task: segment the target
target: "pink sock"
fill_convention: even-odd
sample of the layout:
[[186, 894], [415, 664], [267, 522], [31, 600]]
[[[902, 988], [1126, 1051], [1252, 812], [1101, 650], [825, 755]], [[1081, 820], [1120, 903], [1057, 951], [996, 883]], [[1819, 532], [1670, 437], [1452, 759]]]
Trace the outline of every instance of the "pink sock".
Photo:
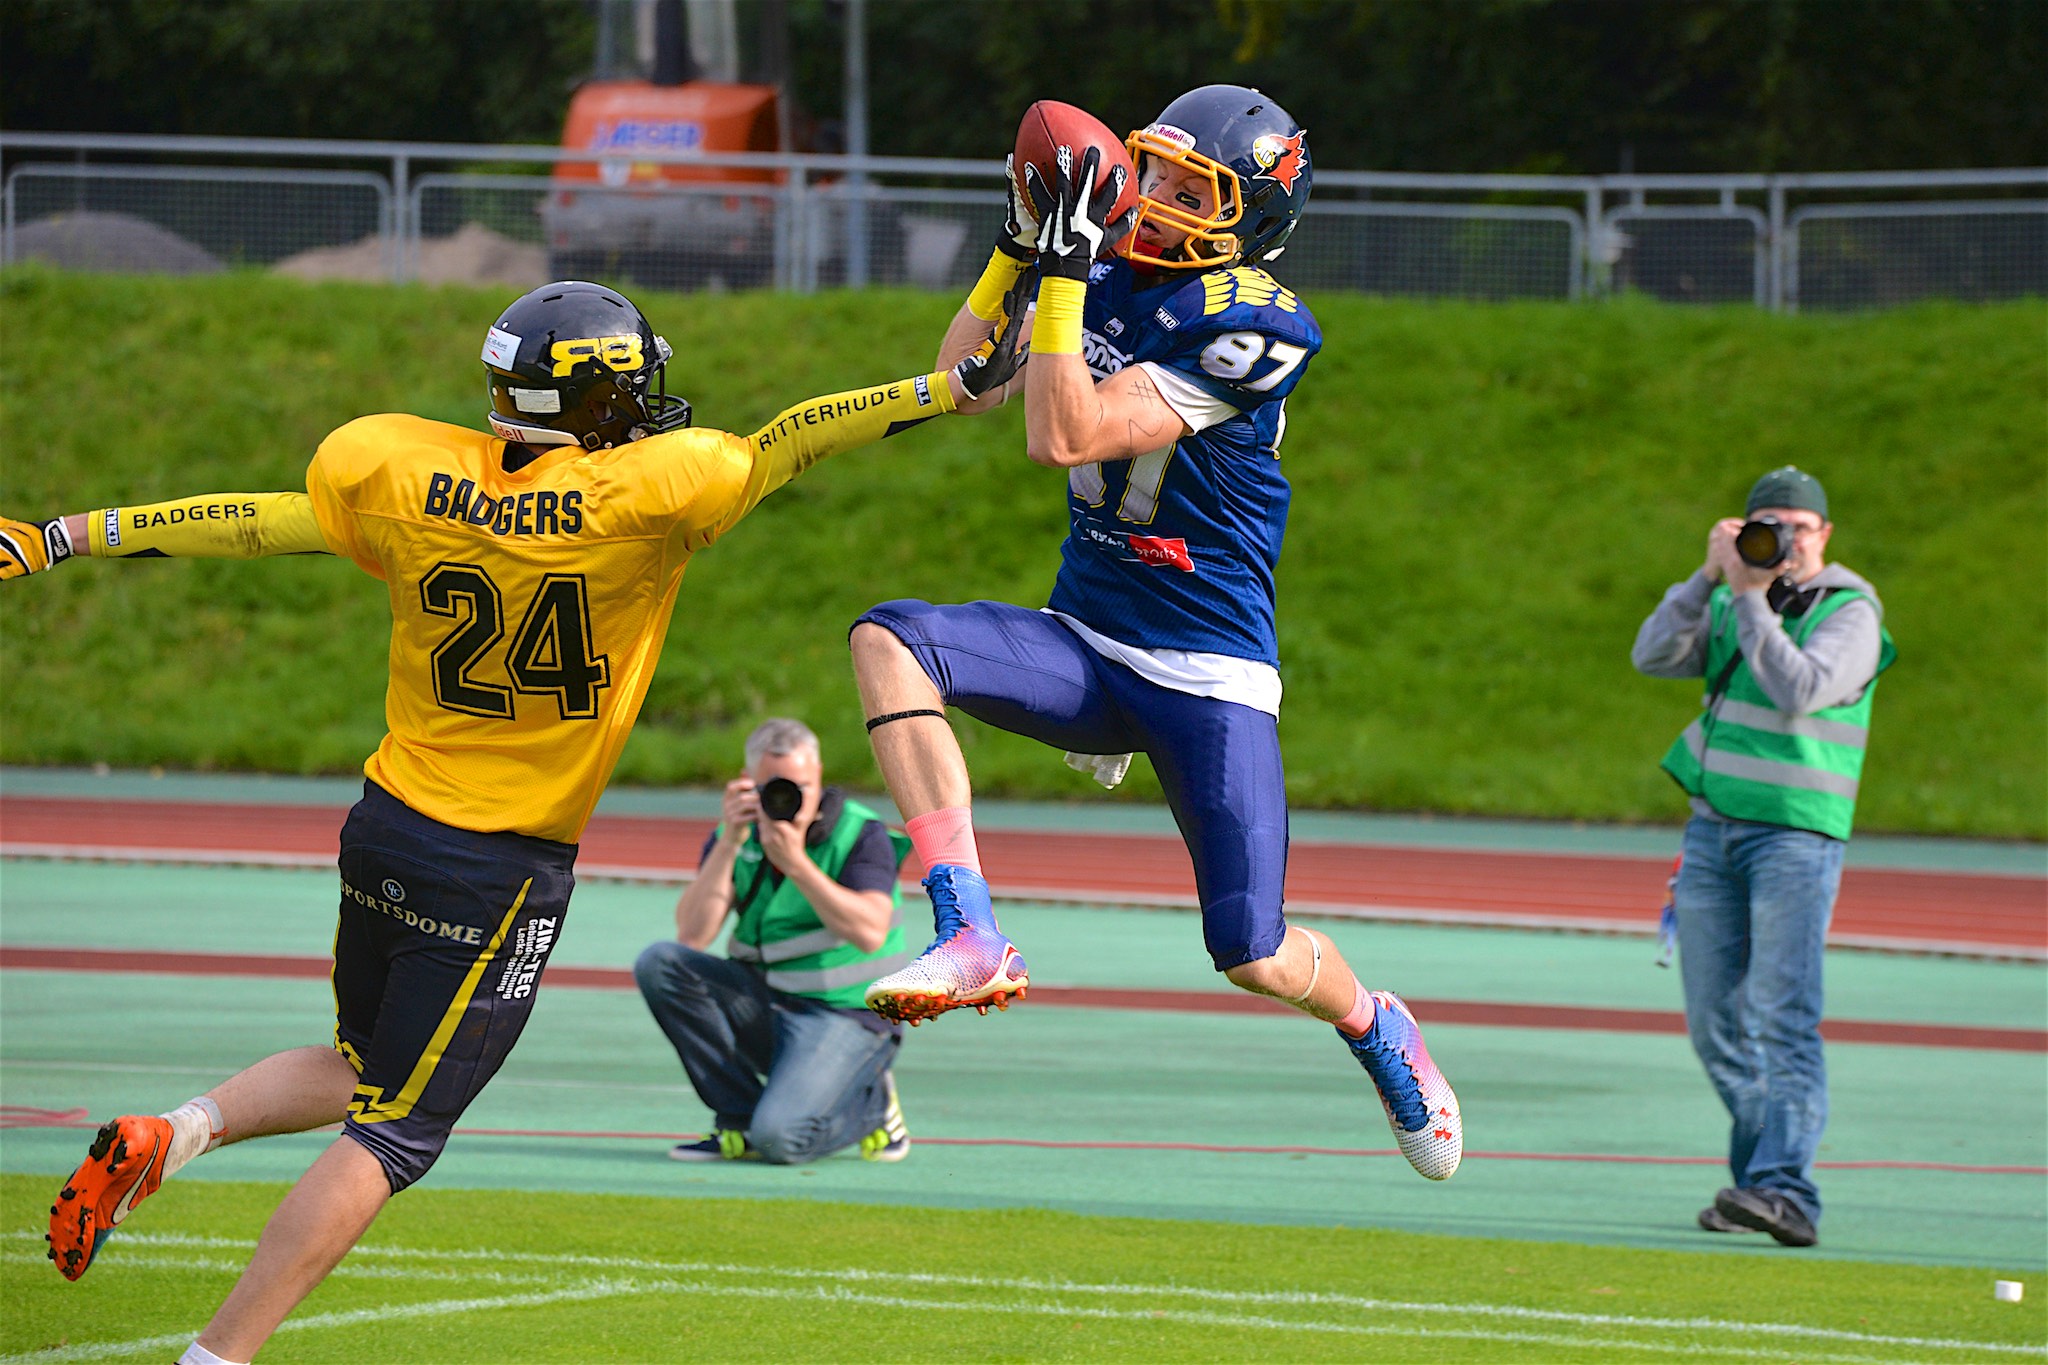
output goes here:
[[945, 863], [963, 867], [978, 874], [982, 871], [972, 825], [970, 807], [958, 806], [934, 811], [906, 820], [905, 828], [912, 841], [914, 850], [925, 865], [927, 872], [935, 865]]
[[1336, 1027], [1349, 1037], [1362, 1038], [1371, 1028], [1376, 1016], [1375, 1001], [1361, 982], [1355, 982], [1356, 996], [1352, 1009], [1344, 1018], [1336, 1022]]

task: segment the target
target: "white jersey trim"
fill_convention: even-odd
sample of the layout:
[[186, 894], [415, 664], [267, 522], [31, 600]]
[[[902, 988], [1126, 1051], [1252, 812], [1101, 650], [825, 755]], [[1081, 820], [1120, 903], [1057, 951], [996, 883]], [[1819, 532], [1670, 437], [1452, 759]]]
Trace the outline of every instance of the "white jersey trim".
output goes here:
[[1172, 649], [1145, 649], [1117, 641], [1095, 631], [1066, 614], [1047, 607], [1040, 610], [1062, 622], [1100, 655], [1119, 661], [1149, 681], [1174, 691], [1241, 704], [1278, 718], [1283, 686], [1277, 669], [1270, 664], [1229, 655]]
[[1136, 366], [1147, 372], [1164, 401], [1177, 413], [1193, 433], [1215, 426], [1239, 414], [1241, 410], [1226, 400], [1219, 398], [1186, 378], [1154, 362], [1146, 361]]

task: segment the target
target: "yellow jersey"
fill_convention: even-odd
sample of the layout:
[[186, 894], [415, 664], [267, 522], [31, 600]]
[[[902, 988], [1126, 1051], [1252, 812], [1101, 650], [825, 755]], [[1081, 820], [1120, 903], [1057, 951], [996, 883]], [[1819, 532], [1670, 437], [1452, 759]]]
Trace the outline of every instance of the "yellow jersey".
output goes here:
[[734, 526], [767, 494], [827, 455], [881, 439], [955, 408], [948, 376], [933, 374], [806, 400], [748, 437], [690, 428], [594, 452], [575, 446], [548, 448], [516, 471], [504, 468], [505, 441], [470, 429], [404, 415], [365, 416], [336, 430], [322, 443], [308, 469], [306, 493], [211, 494], [141, 507], [98, 509], [87, 514], [89, 554], [105, 558], [189, 555], [241, 558], [325, 550], [346, 556], [387, 585], [392, 619], [385, 738], [365, 765], [366, 776], [424, 815], [458, 828], [578, 841], [643, 703], [688, 559]]

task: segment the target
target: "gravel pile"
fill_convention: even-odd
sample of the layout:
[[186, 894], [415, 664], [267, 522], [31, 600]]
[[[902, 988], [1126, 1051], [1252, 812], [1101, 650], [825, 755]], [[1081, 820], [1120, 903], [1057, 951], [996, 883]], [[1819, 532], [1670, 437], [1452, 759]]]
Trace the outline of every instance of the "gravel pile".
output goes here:
[[[420, 243], [415, 278], [427, 284], [498, 284], [525, 289], [549, 282], [545, 249], [518, 242], [472, 221], [447, 237], [423, 239]], [[308, 280], [340, 279], [376, 282], [391, 278], [385, 237], [371, 236], [345, 246], [312, 249], [284, 259], [271, 268], [277, 272]]]
[[223, 268], [221, 262], [203, 249], [172, 232], [146, 220], [126, 214], [82, 211], [44, 217], [16, 229], [13, 238], [15, 260], [40, 260], [65, 269], [118, 272], [184, 274], [217, 272]]

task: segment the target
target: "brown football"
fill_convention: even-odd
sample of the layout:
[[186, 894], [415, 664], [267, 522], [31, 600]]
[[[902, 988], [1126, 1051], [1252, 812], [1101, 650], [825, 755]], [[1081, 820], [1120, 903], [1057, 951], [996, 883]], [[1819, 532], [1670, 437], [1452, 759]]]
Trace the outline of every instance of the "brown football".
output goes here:
[[1021, 182], [1025, 165], [1035, 166], [1048, 187], [1058, 184], [1057, 148], [1062, 145], [1072, 148], [1074, 165], [1078, 167], [1088, 147], [1100, 149], [1098, 186], [1119, 166], [1126, 172], [1123, 191], [1109, 216], [1112, 221], [1137, 205], [1138, 193], [1137, 174], [1123, 141], [1098, 119], [1076, 106], [1044, 99], [1028, 107], [1020, 123], [1014, 147], [1016, 170]]

